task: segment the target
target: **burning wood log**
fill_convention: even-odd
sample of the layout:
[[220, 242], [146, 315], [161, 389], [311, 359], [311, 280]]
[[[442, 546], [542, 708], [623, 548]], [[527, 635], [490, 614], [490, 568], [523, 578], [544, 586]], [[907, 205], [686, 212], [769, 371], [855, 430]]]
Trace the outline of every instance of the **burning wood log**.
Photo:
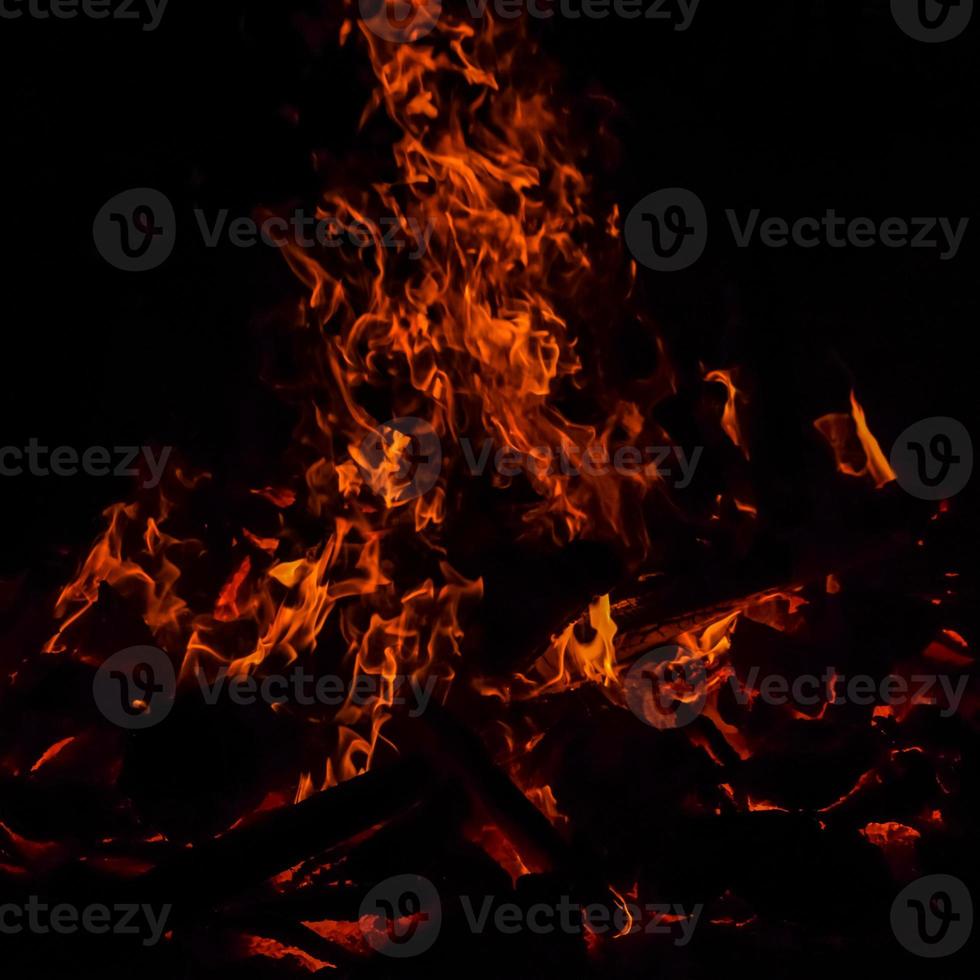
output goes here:
[[[617, 661], [627, 663], [654, 647], [671, 642], [675, 637], [782, 594], [787, 594], [815, 584], [822, 585], [831, 573], [842, 574], [895, 559], [912, 549], [914, 535], [901, 518], [910, 510], [903, 500], [904, 509], [885, 522], [879, 517], [877, 523], [885, 527], [858, 535], [842, 533], [830, 541], [818, 534], [804, 537], [777, 562], [769, 549], [759, 548], [759, 553], [726, 567], [710, 569], [710, 573], [686, 576], [658, 575], [639, 585], [626, 585], [613, 592], [609, 610], [617, 629], [615, 645]], [[588, 612], [581, 613], [576, 622], [583, 626], [588, 624]]]

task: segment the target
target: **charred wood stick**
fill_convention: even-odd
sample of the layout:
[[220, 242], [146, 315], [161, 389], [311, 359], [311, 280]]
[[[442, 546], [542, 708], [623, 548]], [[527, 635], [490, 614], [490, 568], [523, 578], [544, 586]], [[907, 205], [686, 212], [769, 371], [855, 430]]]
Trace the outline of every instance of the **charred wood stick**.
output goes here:
[[669, 583], [619, 598], [611, 605], [611, 614], [618, 627], [616, 643], [618, 661], [630, 661], [655, 646], [668, 642], [679, 634], [719, 619], [745, 606], [757, 603], [773, 595], [798, 589], [824, 580], [828, 574], [852, 571], [877, 562], [893, 560], [912, 547], [914, 536], [908, 530], [874, 535], [848, 542], [836, 541], [812, 546], [806, 554], [796, 558], [788, 569], [775, 562], [775, 573], [757, 562], [748, 565], [744, 571], [731, 569], [713, 576], [711, 582], [701, 579], [701, 601], [697, 603], [698, 583], [691, 582]]
[[567, 867], [571, 862], [570, 851], [549, 821], [490, 759], [479, 739], [441, 706], [432, 703], [414, 731], [405, 733], [407, 738], [414, 738], [423, 754], [428, 756], [434, 769], [463, 787], [472, 801], [483, 805], [490, 816], [504, 832], [518, 843], [521, 850], [549, 868]]
[[[317, 863], [331, 864], [330, 868], [316, 869], [315, 879], [284, 893], [270, 887], [257, 899], [252, 895], [223, 907], [225, 916], [239, 915], [259, 919], [266, 915], [273, 919], [292, 922], [303, 920], [331, 920], [356, 921], [363, 898], [380, 879], [409, 863], [409, 870], [429, 874], [428, 869], [445, 859], [446, 846], [462, 839], [458, 834], [461, 805], [457, 807], [441, 793], [434, 793], [423, 803], [402, 815], [397, 816], [365, 840], [355, 840], [324, 851], [319, 855]], [[298, 871], [298, 879], [303, 880], [303, 868]]]
[[432, 783], [424, 766], [412, 759], [373, 771], [332, 788], [295, 805], [283, 807], [262, 815], [250, 824], [189, 849], [134, 882], [133, 889], [164, 902], [191, 907], [210, 907], [280, 872], [387, 821], [421, 802]]
[[747, 606], [759, 603], [767, 598], [797, 588], [798, 584], [788, 584], [724, 600], [714, 604], [687, 611], [657, 622], [633, 628], [619, 626], [621, 619], [635, 615], [634, 600], [625, 600], [611, 606], [611, 614], [619, 629], [615, 642], [617, 662], [622, 663], [634, 660], [650, 649], [668, 643], [680, 635], [719, 620], [732, 613]]
[[490, 758], [479, 738], [442, 707], [433, 703], [417, 726], [416, 741], [421, 741], [420, 750], [429, 757], [433, 768], [461, 785], [473, 801], [478, 804], [514, 844], [521, 856], [565, 878], [584, 902], [609, 900], [608, 887], [600, 872], [598, 860], [581, 846], [570, 847], [558, 833], [547, 818]]
[[[516, 649], [510, 641], [508, 657], [480, 657], [482, 675], [505, 679], [527, 670], [548, 650], [549, 638], [562, 632], [571, 623], [588, 624], [588, 603], [604, 593], [612, 595], [612, 614], [618, 628], [616, 644], [628, 660], [712, 618], [719, 618], [751, 598], [816, 582], [831, 573], [850, 570], [910, 553], [917, 532], [932, 513], [906, 495], [886, 489], [863, 501], [858, 513], [848, 512], [846, 521], [834, 513], [822, 523], [790, 532], [761, 528], [751, 552], [741, 557], [707, 558], [701, 549], [676, 554], [677, 571], [670, 567], [656, 576], [644, 575], [625, 580], [622, 567], [608, 566], [590, 581], [577, 581], [574, 588], [559, 587], [564, 603], [549, 602], [552, 582], [545, 582], [544, 601], [530, 604], [538, 616], [533, 630], [526, 630], [509, 615], [498, 616], [502, 628], [524, 638]], [[540, 577], [525, 592], [536, 596], [542, 589]], [[576, 556], [566, 548], [565, 560], [574, 566]], [[569, 602], [578, 603], [577, 609], [569, 610]]]
[[464, 662], [479, 664], [479, 675], [506, 679], [526, 670], [547, 650], [550, 639], [575, 621], [587, 622], [589, 603], [602, 594], [612, 595], [620, 642], [632, 629], [680, 620], [753, 594], [813, 582], [826, 574], [896, 555], [908, 548], [932, 512], [903, 493], [888, 488], [865, 495], [843, 495], [849, 502], [829, 501], [824, 505], [820, 521], [787, 529], [761, 522], [747, 555], [726, 551], [723, 537], [712, 553], [693, 541], [674, 541], [666, 550], [658, 578], [642, 575], [615, 556], [614, 551], [590, 542], [575, 542], [542, 558], [529, 554], [488, 550], [468, 573], [484, 577], [485, 593], [479, 617], [467, 624]]
[[[909, 531], [886, 531], [851, 539], [836, 538], [826, 542], [811, 542], [798, 553], [785, 553], [776, 559], [768, 552], [734, 566], [691, 576], [657, 576], [647, 585], [627, 587], [612, 593], [611, 615], [618, 628], [615, 642], [618, 661], [627, 663], [656, 646], [668, 643], [680, 634], [717, 620], [739, 609], [779, 593], [795, 590], [821, 581], [830, 573], [852, 571], [877, 562], [894, 560], [911, 549], [915, 535]], [[588, 613], [585, 609], [575, 622], [584, 626], [588, 622]], [[538, 649], [536, 659], [546, 653], [547, 648]]]

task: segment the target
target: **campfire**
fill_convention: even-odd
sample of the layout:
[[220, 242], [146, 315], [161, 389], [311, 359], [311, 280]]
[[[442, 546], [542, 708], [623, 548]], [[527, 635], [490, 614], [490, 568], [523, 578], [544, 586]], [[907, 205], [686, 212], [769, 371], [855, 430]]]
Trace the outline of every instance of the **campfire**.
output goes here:
[[[3, 686], [0, 690], [0, 868], [4, 899], [44, 927], [0, 936], [10, 976], [281, 977], [427, 975], [450, 964], [476, 976], [710, 977], [734, 964], [770, 976], [826, 971], [841, 958], [898, 970], [909, 956], [894, 939], [888, 913], [901, 888], [923, 875], [961, 872], [974, 810], [962, 769], [975, 755], [977, 695], [960, 576], [968, 545], [957, 535], [956, 502], [906, 494], [875, 422], [879, 407], [843, 369], [775, 383], [750, 355], [729, 361], [679, 342], [649, 314], [650, 278], [623, 241], [624, 202], [598, 159], [618, 153], [602, 96], [577, 92], [520, 21], [458, 16], [446, 6], [417, 38], [392, 39], [353, 7], [321, 30], [360, 58], [368, 83], [351, 159], [329, 161], [316, 207], [332, 242], [281, 248], [303, 294], [262, 319], [265, 379], [294, 421], [277, 456], [256, 461], [252, 482], [194, 468], [176, 446], [161, 479], [106, 510], [103, 530], [56, 595], [4, 594]], [[106, 927], [58, 930], [51, 918], [60, 904]]]

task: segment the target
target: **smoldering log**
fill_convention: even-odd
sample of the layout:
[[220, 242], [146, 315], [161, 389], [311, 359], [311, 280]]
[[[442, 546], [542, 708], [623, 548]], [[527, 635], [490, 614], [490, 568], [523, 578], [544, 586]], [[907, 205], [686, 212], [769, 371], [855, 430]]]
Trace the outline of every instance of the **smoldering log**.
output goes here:
[[240, 828], [184, 852], [132, 884], [133, 892], [186, 907], [208, 907], [383, 822], [421, 802], [432, 785], [427, 769], [416, 760], [405, 760], [370, 772], [318, 794], [298, 804], [279, 808]]
[[412, 739], [423, 753], [429, 755], [434, 769], [463, 785], [472, 799], [486, 810], [487, 814], [515, 844], [522, 855], [532, 858], [547, 868], [565, 877], [584, 900], [608, 899], [608, 890], [599, 869], [599, 861], [579, 844], [574, 849], [567, 844], [544, 815], [490, 758], [480, 740], [445, 709], [433, 703], [411, 733], [406, 731], [405, 740]]
[[[850, 572], [894, 559], [910, 550], [913, 540], [911, 532], [893, 530], [856, 539], [827, 542], [811, 541], [800, 553], [775, 563], [769, 553], [707, 574], [656, 577], [645, 583], [621, 589], [612, 596], [611, 615], [617, 626], [617, 660], [627, 663], [656, 646], [667, 643], [680, 634], [721, 618], [751, 603], [759, 602], [773, 595], [821, 582], [828, 574]], [[577, 622], [584, 624], [588, 619], [588, 612], [582, 612]]]

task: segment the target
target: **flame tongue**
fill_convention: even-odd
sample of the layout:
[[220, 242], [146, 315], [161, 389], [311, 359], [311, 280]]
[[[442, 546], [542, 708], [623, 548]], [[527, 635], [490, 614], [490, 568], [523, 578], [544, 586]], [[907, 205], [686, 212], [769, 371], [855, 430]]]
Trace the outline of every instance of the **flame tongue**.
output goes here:
[[879, 490], [897, 477], [871, 431], [863, 409], [852, 390], [850, 397], [851, 414], [838, 413], [826, 415], [816, 420], [813, 424], [831, 446], [840, 472], [853, 477], [869, 477]]

